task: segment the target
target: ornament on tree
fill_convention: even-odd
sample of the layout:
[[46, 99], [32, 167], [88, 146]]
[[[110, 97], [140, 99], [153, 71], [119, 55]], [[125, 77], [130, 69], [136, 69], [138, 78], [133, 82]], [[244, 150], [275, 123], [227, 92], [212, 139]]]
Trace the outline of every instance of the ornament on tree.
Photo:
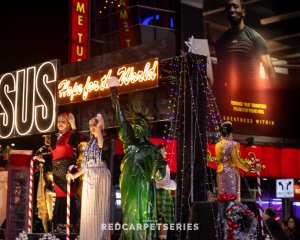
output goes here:
[[248, 210], [248, 206], [237, 201], [233, 201], [235, 202], [230, 202], [225, 214], [225, 222], [226, 238], [227, 240], [231, 240], [244, 239], [244, 240], [251, 239], [256, 239], [256, 232], [257, 220], [255, 214], [249, 208]]

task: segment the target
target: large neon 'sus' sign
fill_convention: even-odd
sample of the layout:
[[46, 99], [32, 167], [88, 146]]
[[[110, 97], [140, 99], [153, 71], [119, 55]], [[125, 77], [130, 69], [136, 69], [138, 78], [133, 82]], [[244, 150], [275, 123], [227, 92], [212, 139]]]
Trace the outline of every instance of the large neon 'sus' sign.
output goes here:
[[29, 135], [51, 131], [55, 129], [56, 97], [57, 67], [57, 60], [52, 60], [41, 64], [18, 70], [18, 71], [7, 73], [0, 76], [0, 138], [8, 138]]

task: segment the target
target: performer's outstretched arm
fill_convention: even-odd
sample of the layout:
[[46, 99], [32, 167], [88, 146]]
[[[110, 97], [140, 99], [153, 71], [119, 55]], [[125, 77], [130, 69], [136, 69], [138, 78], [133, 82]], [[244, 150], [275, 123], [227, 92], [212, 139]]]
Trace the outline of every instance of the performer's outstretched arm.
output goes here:
[[242, 163], [240, 155], [240, 147], [239, 143], [236, 143], [232, 150], [231, 155], [234, 166], [239, 167], [237, 168], [244, 170], [242, 171], [249, 172], [251, 168], [252, 167], [247, 166], [246, 164]]
[[118, 88], [119, 87], [111, 87], [110, 89], [112, 94], [111, 97], [113, 108], [114, 108], [116, 112], [116, 116], [118, 123], [120, 126], [126, 123], [127, 121], [127, 120], [122, 110], [121, 109], [119, 101]]
[[118, 88], [117, 86], [113, 86], [109, 88], [112, 94], [111, 97], [113, 108], [115, 109], [117, 121], [120, 127], [119, 134], [120, 139], [123, 143], [124, 147], [125, 152], [129, 145], [133, 145], [134, 141], [134, 134], [133, 129], [131, 125], [127, 119], [126, 119], [125, 115], [120, 106], [119, 98], [118, 93]]

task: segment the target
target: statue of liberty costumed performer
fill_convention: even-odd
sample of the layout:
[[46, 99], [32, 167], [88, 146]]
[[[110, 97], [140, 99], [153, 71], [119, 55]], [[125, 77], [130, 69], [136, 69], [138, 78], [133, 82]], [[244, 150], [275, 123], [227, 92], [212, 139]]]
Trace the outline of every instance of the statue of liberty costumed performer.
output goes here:
[[[107, 80], [112, 94], [111, 98], [113, 106], [116, 112], [116, 116], [119, 126], [119, 137], [123, 144], [124, 152], [124, 156], [121, 165], [120, 185], [122, 206], [123, 223], [129, 227], [126, 229], [122, 229], [121, 240], [152, 240], [157, 238], [157, 228], [144, 227], [148, 225], [157, 223], [156, 190], [155, 180], [161, 180], [165, 176], [166, 162], [163, 157], [153, 144], [149, 142], [150, 132], [146, 117], [140, 113], [135, 113], [132, 119], [132, 124], [129, 123], [120, 107], [118, 92], [118, 78], [112, 77]], [[141, 225], [141, 229], [137, 227]]]

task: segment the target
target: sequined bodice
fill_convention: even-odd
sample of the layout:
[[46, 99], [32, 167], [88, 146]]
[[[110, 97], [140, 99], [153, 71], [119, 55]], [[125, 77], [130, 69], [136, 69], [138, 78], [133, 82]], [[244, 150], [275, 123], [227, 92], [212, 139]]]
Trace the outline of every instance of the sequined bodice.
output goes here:
[[225, 140], [227, 141], [222, 142], [221, 159], [221, 160], [224, 164], [229, 162], [230, 161], [231, 153], [232, 150], [234, 146], [234, 141], [230, 140]]
[[101, 166], [104, 164], [106, 164], [101, 160], [102, 154], [102, 149], [99, 148], [98, 144], [97, 139], [91, 139], [88, 143], [85, 149], [84, 154], [83, 163], [82, 163], [84, 168], [85, 167]]

